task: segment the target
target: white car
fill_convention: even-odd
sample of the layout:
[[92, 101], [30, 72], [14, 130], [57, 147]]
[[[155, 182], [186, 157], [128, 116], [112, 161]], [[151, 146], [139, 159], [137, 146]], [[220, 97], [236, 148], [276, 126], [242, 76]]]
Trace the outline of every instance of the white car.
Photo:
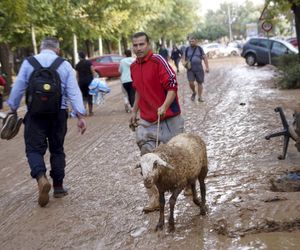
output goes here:
[[234, 47], [222, 45], [218, 43], [209, 43], [211, 44], [206, 44], [202, 45], [202, 47], [205, 53], [208, 58], [212, 58], [220, 56], [236, 56], [240, 54], [240, 53], [239, 49]]

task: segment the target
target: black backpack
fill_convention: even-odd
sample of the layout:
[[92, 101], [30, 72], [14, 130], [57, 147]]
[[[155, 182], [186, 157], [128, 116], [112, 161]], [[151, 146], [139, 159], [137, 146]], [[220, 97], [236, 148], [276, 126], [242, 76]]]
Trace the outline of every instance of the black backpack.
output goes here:
[[34, 69], [29, 79], [29, 83], [26, 92], [26, 104], [28, 108], [28, 112], [32, 115], [47, 114], [56, 114], [60, 109], [62, 100], [61, 81], [60, 77], [57, 71], [57, 69], [65, 59], [57, 57], [51, 65], [51, 66], [46, 68], [41, 66], [35, 57], [32, 56], [27, 58], [28, 62], [32, 65]]

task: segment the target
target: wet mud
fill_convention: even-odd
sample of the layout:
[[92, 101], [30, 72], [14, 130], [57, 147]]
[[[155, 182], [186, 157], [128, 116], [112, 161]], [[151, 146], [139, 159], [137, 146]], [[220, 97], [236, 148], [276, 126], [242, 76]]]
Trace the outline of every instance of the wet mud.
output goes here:
[[[39, 207], [37, 201], [38, 194], [36, 181], [31, 179], [24, 151], [23, 132], [10, 141], [0, 140], [0, 249], [208, 249], [299, 249], [300, 241], [300, 205], [299, 192], [272, 192], [270, 180], [276, 180], [285, 173], [300, 170], [300, 154], [294, 146], [295, 142], [290, 141], [286, 160], [278, 160], [277, 156], [282, 153], [283, 140], [279, 137], [266, 141], [265, 136], [283, 128], [280, 119], [274, 108], [278, 106], [282, 107], [288, 119], [292, 118], [293, 111], [300, 102], [300, 90], [279, 90], [275, 88], [272, 79], [274, 72], [272, 67], [248, 67], [241, 58], [210, 59], [211, 72], [206, 76], [203, 99], [205, 103], [191, 102], [190, 93], [184, 70], [179, 73], [179, 96], [185, 121], [185, 131], [199, 134], [207, 144], [209, 171], [206, 181], [207, 189], [207, 216], [199, 216], [199, 209], [190, 198], [180, 194], [175, 209], [175, 233], [168, 233], [167, 228], [158, 232], [154, 230], [159, 216], [158, 212], [144, 214], [142, 210], [148, 198], [139, 171], [134, 168], [139, 159], [139, 150], [135, 143], [135, 136], [128, 126], [129, 114], [125, 112], [119, 82], [115, 80], [108, 83], [112, 90], [105, 98], [105, 103], [95, 109], [95, 116], [87, 118], [88, 130], [84, 136], [78, 135], [75, 118], [69, 120], [65, 147], [67, 162], [65, 184], [70, 190], [69, 195], [61, 199], [56, 199], [51, 195], [49, 204], [44, 208]], [[170, 212], [166, 208], [166, 216]]]

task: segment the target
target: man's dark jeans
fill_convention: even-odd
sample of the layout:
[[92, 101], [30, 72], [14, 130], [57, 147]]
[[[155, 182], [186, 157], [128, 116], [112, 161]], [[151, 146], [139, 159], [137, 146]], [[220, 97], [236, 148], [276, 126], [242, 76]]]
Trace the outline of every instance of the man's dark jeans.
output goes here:
[[58, 186], [62, 184], [65, 174], [65, 165], [64, 140], [67, 130], [67, 121], [68, 115], [66, 110], [60, 110], [57, 115], [37, 115], [31, 116], [28, 112], [26, 115], [24, 120], [25, 128], [24, 135], [26, 150], [26, 154], [31, 171], [31, 175], [34, 179], [47, 172], [44, 160], [44, 156], [48, 147], [49, 147], [51, 168], [50, 175], [52, 177], [54, 186]]

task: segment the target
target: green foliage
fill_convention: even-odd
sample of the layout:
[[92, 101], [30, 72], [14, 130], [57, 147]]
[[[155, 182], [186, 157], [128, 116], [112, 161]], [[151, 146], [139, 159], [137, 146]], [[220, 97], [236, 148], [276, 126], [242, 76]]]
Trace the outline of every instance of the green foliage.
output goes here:
[[273, 59], [273, 63], [277, 66], [281, 74], [278, 80], [278, 86], [283, 89], [291, 89], [300, 88], [300, 62], [297, 55], [286, 55]]
[[202, 27], [197, 31], [193, 33], [197, 39], [202, 40], [209, 40], [213, 41], [218, 39], [228, 34], [226, 27], [220, 25], [212, 24], [207, 24], [207, 25]]
[[210, 9], [207, 13], [205, 17], [204, 23], [201, 23], [195, 33], [198, 38], [203, 39], [212, 40], [216, 40], [227, 35], [228, 37], [229, 29], [229, 17], [228, 13], [230, 12], [231, 19], [231, 26], [233, 35], [238, 37], [241, 35], [245, 37], [246, 33], [246, 24], [251, 23], [256, 23], [259, 18], [261, 9], [259, 6], [254, 6], [251, 1], [248, 0], [241, 4], [225, 3], [221, 4], [220, 8], [214, 11]]

